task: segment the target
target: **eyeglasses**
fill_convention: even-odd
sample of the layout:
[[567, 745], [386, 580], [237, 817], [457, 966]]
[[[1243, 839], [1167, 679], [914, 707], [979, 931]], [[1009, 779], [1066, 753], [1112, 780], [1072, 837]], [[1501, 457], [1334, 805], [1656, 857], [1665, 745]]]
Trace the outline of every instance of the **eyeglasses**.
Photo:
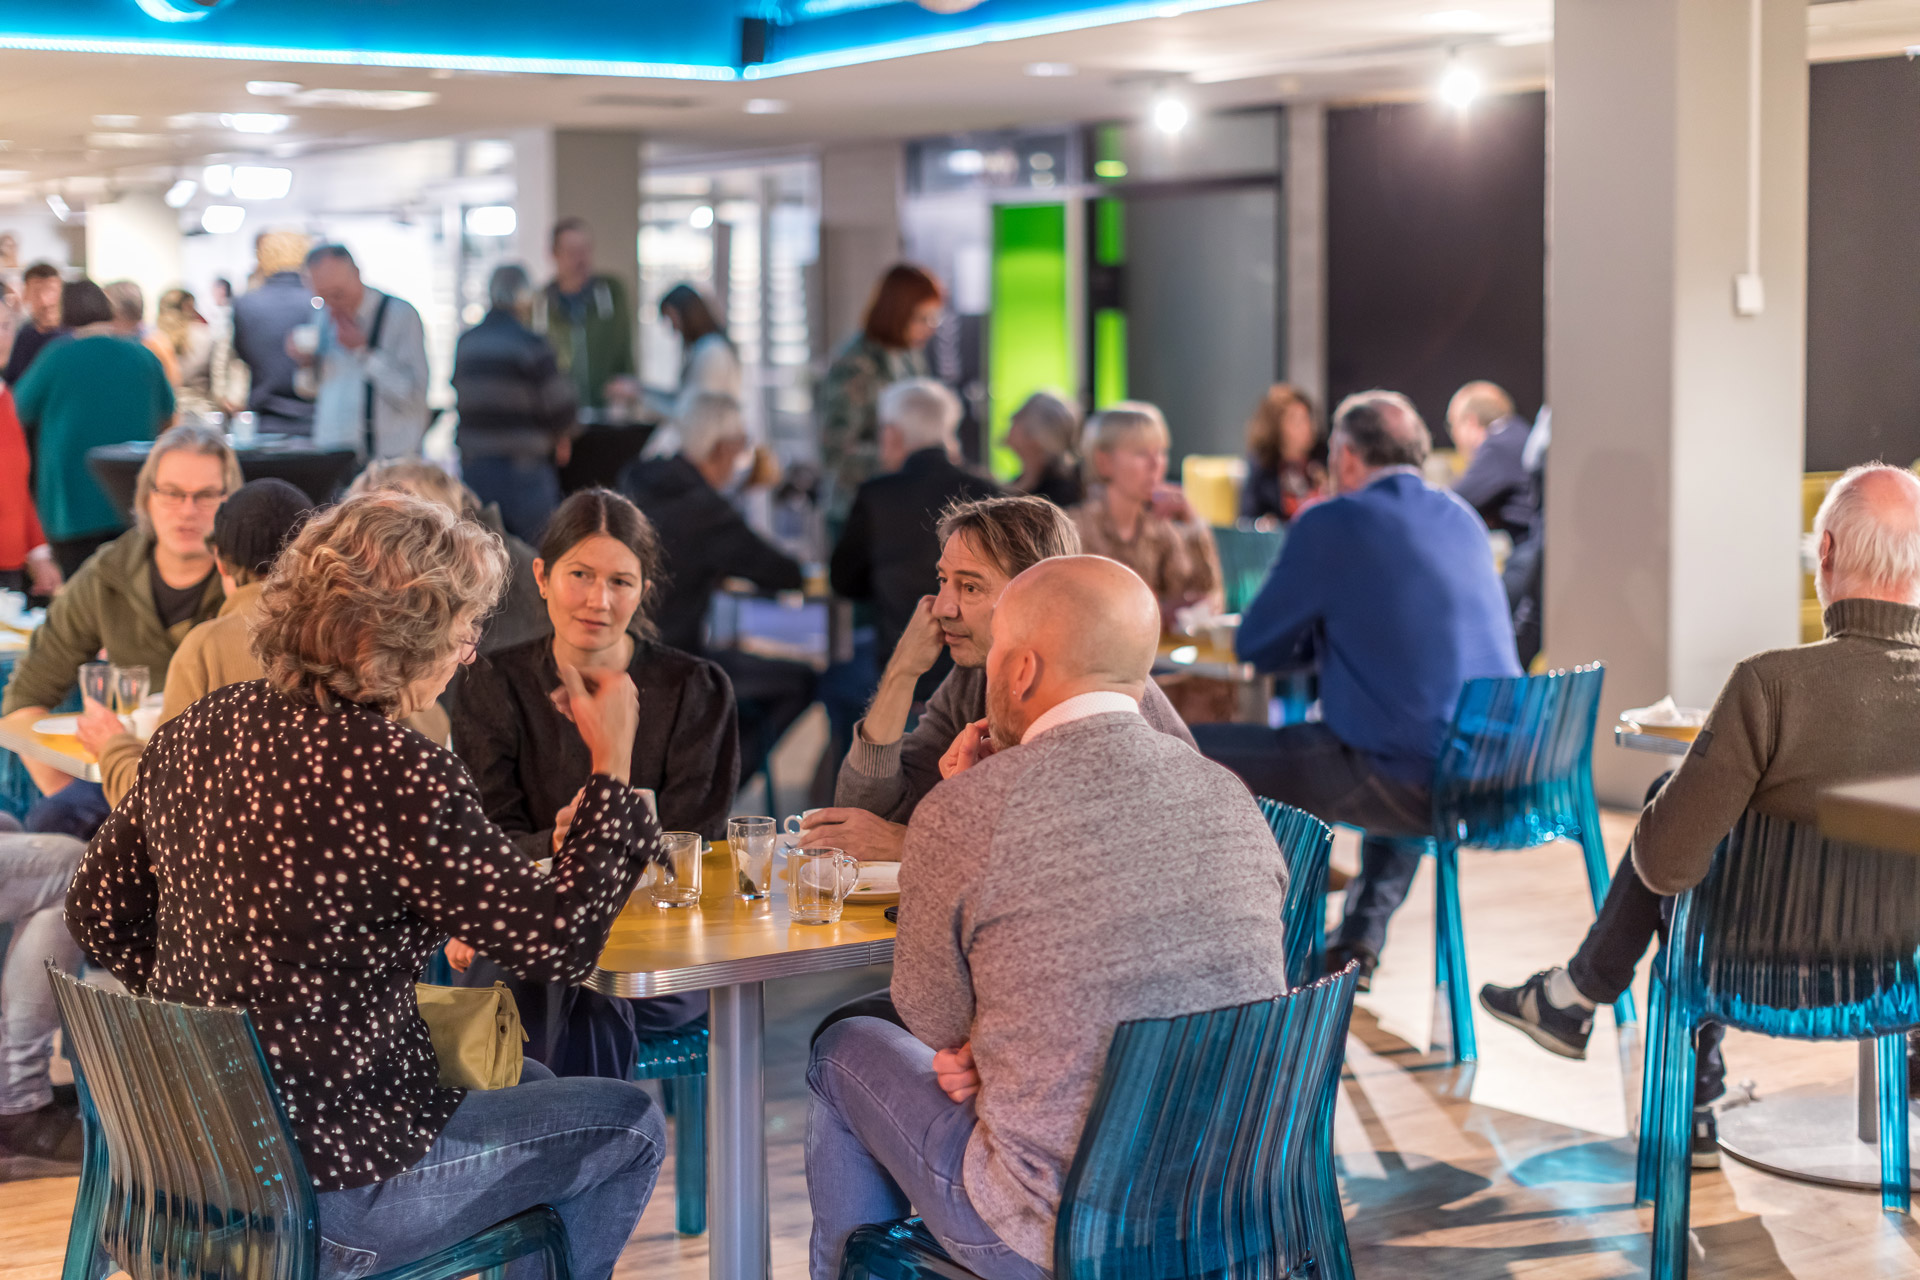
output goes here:
[[178, 507], [189, 504], [199, 508], [217, 506], [227, 496], [224, 489], [211, 489], [188, 492], [171, 486], [156, 486], [151, 492], [151, 498], [170, 507]]
[[467, 639], [462, 642], [457, 651], [459, 665], [468, 665], [475, 661], [477, 656], [477, 647], [480, 640], [480, 633], [476, 631]]

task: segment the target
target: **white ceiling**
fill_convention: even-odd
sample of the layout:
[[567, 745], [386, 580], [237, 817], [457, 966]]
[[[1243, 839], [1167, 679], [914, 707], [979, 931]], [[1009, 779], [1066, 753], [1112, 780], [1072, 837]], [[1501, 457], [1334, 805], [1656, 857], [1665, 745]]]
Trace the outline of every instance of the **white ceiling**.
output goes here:
[[[305, 154], [375, 143], [549, 126], [642, 129], [671, 153], [745, 148], [771, 150], [830, 140], [924, 135], [1021, 124], [1110, 118], [1140, 112], [1158, 88], [1176, 88], [1197, 108], [1302, 99], [1348, 100], [1413, 96], [1429, 92], [1451, 51], [1471, 63], [1494, 89], [1544, 84], [1550, 52], [1552, 0], [1263, 0], [1251, 4], [774, 79], [725, 83], [319, 66], [155, 57], [0, 51], [0, 184], [0, 197], [27, 198], [60, 181], [70, 190], [164, 179], [169, 169], [218, 157]], [[1877, 56], [1920, 43], [1920, 0], [1839, 0], [1809, 8], [1809, 52], [1815, 59]], [[431, 105], [399, 112], [278, 104], [245, 91], [247, 80], [292, 81], [309, 88], [423, 90], [439, 95]], [[245, 137], [218, 125], [219, 113], [280, 109], [297, 117], [285, 134]], [[749, 98], [779, 98], [790, 104], [785, 115], [748, 115], [742, 109]], [[1072, 64], [1072, 76], [1037, 78], [1023, 72], [1034, 61]], [[168, 121], [183, 114], [207, 117], [199, 122]]]

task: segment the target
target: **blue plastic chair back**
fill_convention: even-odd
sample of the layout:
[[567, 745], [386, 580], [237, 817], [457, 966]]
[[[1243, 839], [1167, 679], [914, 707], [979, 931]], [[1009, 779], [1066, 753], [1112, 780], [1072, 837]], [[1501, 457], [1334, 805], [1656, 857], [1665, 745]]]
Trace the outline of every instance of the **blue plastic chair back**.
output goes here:
[[1285, 532], [1214, 526], [1212, 531], [1221, 564], [1227, 613], [1241, 613], [1258, 594], [1279, 555], [1285, 538]]
[[1332, 1118], [1357, 972], [1351, 965], [1344, 972], [1270, 1000], [1173, 1018], [1130, 1022], [1118, 1028], [1065, 1186], [1055, 1239], [1055, 1275], [1062, 1280], [1148, 1280], [1158, 1277], [1346, 1277], [1352, 1272], [1332, 1155]]
[[1637, 1198], [1655, 1202], [1652, 1275], [1658, 1280], [1678, 1280], [1686, 1274], [1690, 1175], [1688, 1153], [1695, 1065], [1694, 1029], [1706, 1019], [1767, 1035], [1810, 1040], [1876, 1040], [1883, 1208], [1909, 1211], [1907, 1036], [1920, 1022], [1920, 857], [1823, 839], [1816, 828], [1749, 811], [1723, 842], [1701, 884], [1678, 896], [1655, 984], [1645, 1073]]
[[1323, 966], [1325, 903], [1333, 829], [1309, 813], [1263, 796], [1257, 801], [1286, 860], [1289, 876], [1283, 914], [1287, 980], [1290, 987], [1302, 987], [1319, 975]]
[[[74, 1058], [88, 1121], [88, 1138], [65, 1269], [67, 1280], [87, 1275], [96, 1243], [134, 1280], [309, 1280], [316, 1273], [318, 1237], [313, 1189], [246, 1010], [197, 1007], [123, 995], [79, 982], [49, 965], [48, 972]], [[532, 1252], [544, 1252], [550, 1277], [567, 1276], [565, 1234], [556, 1214], [543, 1207], [516, 1216], [435, 1256], [386, 1274], [416, 1280], [466, 1275]]]
[[1598, 816], [1591, 785], [1591, 751], [1604, 675], [1603, 666], [1594, 665], [1536, 676], [1476, 679], [1465, 685], [1436, 765], [1433, 787], [1435, 835], [1480, 848], [1521, 849], [1563, 838], [1578, 839], [1590, 823], [1597, 835]]

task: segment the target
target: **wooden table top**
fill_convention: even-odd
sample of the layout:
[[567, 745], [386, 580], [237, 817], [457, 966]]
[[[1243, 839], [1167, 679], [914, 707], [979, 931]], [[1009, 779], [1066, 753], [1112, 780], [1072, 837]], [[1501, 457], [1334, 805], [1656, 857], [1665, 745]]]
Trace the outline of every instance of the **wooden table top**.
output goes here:
[[584, 984], [595, 991], [622, 996], [649, 996], [708, 989], [778, 977], [889, 962], [892, 958], [896, 928], [884, 915], [886, 904], [846, 905], [841, 921], [834, 924], [798, 924], [790, 920], [783, 879], [776, 874], [773, 896], [750, 902], [737, 895], [738, 877], [725, 842], [716, 842], [703, 863], [701, 904], [690, 908], [659, 908], [641, 889], [616, 920], [595, 971]]
[[26, 726], [10, 726], [0, 721], [0, 746], [23, 757], [60, 770], [73, 776], [88, 781], [100, 781], [100, 774], [95, 757], [84, 749], [76, 736], [41, 734]]
[[1908, 776], [1847, 785], [1828, 790], [1820, 795], [1817, 808], [1820, 831], [1827, 838], [1920, 855], [1920, 776]]

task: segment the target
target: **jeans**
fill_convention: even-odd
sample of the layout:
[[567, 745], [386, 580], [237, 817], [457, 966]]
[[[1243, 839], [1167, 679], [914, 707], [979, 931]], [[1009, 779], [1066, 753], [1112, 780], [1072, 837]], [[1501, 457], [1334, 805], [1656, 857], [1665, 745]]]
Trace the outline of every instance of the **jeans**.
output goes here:
[[24, 825], [29, 832], [66, 835], [85, 841], [90, 841], [110, 812], [101, 784], [76, 779], [52, 794], [43, 796], [29, 808]]
[[558, 470], [550, 458], [477, 457], [461, 452], [462, 479], [483, 503], [498, 503], [505, 531], [536, 547], [548, 521], [562, 499]]
[[66, 889], [86, 849], [80, 841], [61, 835], [0, 834], [0, 926], [11, 926], [12, 938], [4, 948], [4, 967], [0, 967], [0, 1114], [18, 1114], [47, 1105], [52, 1099], [49, 1067], [60, 1016], [43, 965], [51, 957], [65, 973], [77, 973], [84, 957], [68, 932], [63, 917]]
[[952, 1258], [987, 1280], [1044, 1280], [1048, 1272], [1011, 1250], [975, 1212], [962, 1180], [965, 1153], [976, 1122], [973, 1102], [953, 1103], [938, 1087], [932, 1069], [933, 1051], [903, 1029], [875, 1019], [855, 1018], [833, 1024], [814, 1044], [807, 1078], [811, 1095], [806, 1141], [806, 1174], [812, 1214], [810, 1273], [812, 1280], [838, 1280], [846, 1239], [860, 1226], [900, 1219], [915, 1211]]
[[1325, 820], [1363, 828], [1360, 874], [1348, 884], [1343, 921], [1330, 945], [1365, 951], [1377, 957], [1383, 948], [1389, 919], [1406, 898], [1423, 853], [1421, 847], [1403, 842], [1406, 837], [1425, 838], [1431, 834], [1430, 787], [1424, 782], [1409, 782], [1382, 771], [1366, 754], [1346, 745], [1322, 723], [1305, 723], [1276, 729], [1246, 724], [1201, 724], [1192, 728], [1201, 753], [1232, 771], [1256, 794], [1300, 808]]
[[[425, 1156], [413, 1168], [368, 1186], [322, 1193], [315, 1197], [321, 1234], [319, 1280], [352, 1280], [428, 1256], [534, 1206], [551, 1205], [566, 1224], [570, 1267], [576, 1280], [606, 1280], [636, 1226], [652, 1192], [664, 1152], [664, 1119], [647, 1093], [630, 1083], [591, 1079], [558, 1080], [536, 1063], [527, 1063], [521, 1084], [504, 1090], [469, 1092]], [[537, 1254], [509, 1268], [516, 1279], [539, 1272]]]

